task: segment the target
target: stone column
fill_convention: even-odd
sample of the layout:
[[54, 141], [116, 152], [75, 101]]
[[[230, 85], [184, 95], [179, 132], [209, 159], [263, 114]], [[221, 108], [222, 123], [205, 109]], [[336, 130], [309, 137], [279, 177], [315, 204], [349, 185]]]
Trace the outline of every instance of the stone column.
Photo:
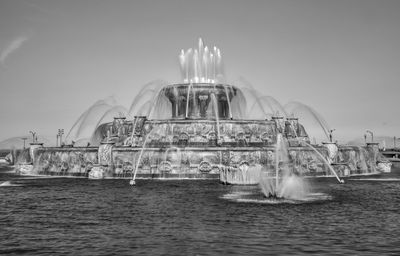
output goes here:
[[37, 154], [37, 150], [40, 148], [43, 148], [43, 143], [33, 142], [35, 143], [30, 143], [29, 151], [31, 160], [34, 165], [36, 158]]
[[369, 155], [369, 165], [371, 173], [376, 171], [377, 161], [379, 153], [379, 143], [373, 142], [369, 142], [371, 143], [366, 143], [366, 148]]
[[199, 95], [199, 103], [200, 113], [200, 117], [206, 117], [206, 113], [208, 108], [208, 105], [210, 101], [210, 98], [208, 94], [203, 94]]
[[336, 158], [338, 154], [338, 147], [336, 143], [334, 142], [323, 142], [322, 144], [325, 146], [328, 151], [328, 154], [327, 159], [330, 165], [331, 164], [336, 162]]
[[114, 168], [112, 158], [112, 151], [114, 144], [115, 143], [109, 142], [104, 142], [99, 146], [98, 153], [98, 159], [99, 167], [103, 170], [104, 176], [112, 177], [114, 174]]
[[275, 122], [276, 128], [278, 132], [279, 133], [283, 133], [285, 128], [285, 122], [283, 117], [279, 116], [273, 116], [272, 119]]
[[113, 126], [113, 132], [115, 133], [111, 135], [116, 136], [120, 136], [125, 135], [125, 128], [124, 130], [125, 122], [126, 118], [124, 117], [114, 117]]
[[147, 117], [145, 116], [135, 116], [133, 122], [132, 133], [135, 135], [140, 136], [142, 134], [142, 130], [145, 122], [147, 119]]
[[298, 118], [290, 117], [286, 119], [287, 120], [285, 128], [285, 132], [287, 136], [288, 138], [289, 136], [294, 138], [298, 136]]

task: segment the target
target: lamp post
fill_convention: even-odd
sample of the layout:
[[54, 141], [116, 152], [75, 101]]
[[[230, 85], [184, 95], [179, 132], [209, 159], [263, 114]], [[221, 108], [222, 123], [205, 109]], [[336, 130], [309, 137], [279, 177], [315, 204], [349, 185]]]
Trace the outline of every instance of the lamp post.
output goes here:
[[374, 136], [372, 131], [368, 130], [365, 132], [368, 133], [371, 135], [371, 142], [375, 141], [374, 140]]
[[395, 151], [396, 147], [396, 140], [400, 140], [400, 138], [397, 138], [395, 135], [394, 137], [394, 147], [393, 148]]
[[27, 138], [25, 137], [20, 138], [23, 140], [23, 148], [24, 150], [26, 146], [26, 142]]
[[60, 146], [62, 146], [62, 136], [64, 133], [64, 129], [58, 129], [58, 133], [57, 136], [59, 137], [60, 141]]
[[337, 129], [333, 129], [329, 130], [329, 138], [330, 142], [333, 142], [333, 134], [332, 133]]
[[[36, 136], [36, 132], [32, 131], [28, 131], [32, 134], [32, 143], [35, 143], [35, 137], [38, 138]], [[36, 140], [37, 140], [38, 139], [36, 139]]]

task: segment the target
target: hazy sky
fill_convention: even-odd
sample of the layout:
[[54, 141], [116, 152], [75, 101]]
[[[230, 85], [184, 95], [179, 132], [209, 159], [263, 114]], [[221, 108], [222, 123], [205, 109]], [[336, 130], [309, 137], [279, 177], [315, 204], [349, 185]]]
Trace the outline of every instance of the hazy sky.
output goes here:
[[69, 129], [80, 114], [97, 100], [114, 95], [118, 102], [128, 107], [139, 89], [150, 80], [161, 79], [171, 82], [180, 82], [180, 77], [177, 56], [180, 50], [196, 46], [198, 37], [202, 37], [207, 45], [217, 45], [223, 53], [228, 81], [233, 81], [242, 76], [252, 83], [254, 87], [266, 94], [274, 97], [283, 104], [293, 100], [305, 103], [318, 111], [336, 132], [338, 139], [362, 137], [366, 129], [372, 130], [376, 135], [400, 136], [400, 84], [400, 1], [374, 0], [343, 0], [209, 1], [117, 1], [81, 0], [77, 1], [45, 0], [0, 0], [0, 140], [25, 134], [32, 129], [43, 135], [56, 135], [58, 128]]

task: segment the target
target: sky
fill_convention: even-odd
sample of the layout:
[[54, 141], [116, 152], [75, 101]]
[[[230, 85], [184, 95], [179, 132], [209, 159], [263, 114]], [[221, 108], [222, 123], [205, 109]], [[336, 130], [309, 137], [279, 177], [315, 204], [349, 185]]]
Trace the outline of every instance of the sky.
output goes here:
[[244, 78], [263, 94], [272, 96], [283, 104], [292, 101], [299, 101], [318, 111], [335, 131], [335, 137], [341, 141], [362, 137], [368, 129], [376, 135], [400, 136], [399, 100], [400, 60], [400, 1], [394, 0], [281, 0], [247, 1], [237, 0], [193, 1], [150, 0], [145, 1], [57, 0], [0, 0], [0, 141], [11, 137], [25, 135], [31, 130], [43, 135], [55, 137], [59, 128], [69, 130], [81, 113], [98, 100], [112, 96], [121, 104], [128, 108], [135, 96], [144, 84], [159, 78], [172, 83], [181, 82], [178, 61], [179, 50], [197, 46], [198, 37], [202, 37], [206, 45], [219, 47], [223, 55], [227, 79], [233, 83], [240, 77]]

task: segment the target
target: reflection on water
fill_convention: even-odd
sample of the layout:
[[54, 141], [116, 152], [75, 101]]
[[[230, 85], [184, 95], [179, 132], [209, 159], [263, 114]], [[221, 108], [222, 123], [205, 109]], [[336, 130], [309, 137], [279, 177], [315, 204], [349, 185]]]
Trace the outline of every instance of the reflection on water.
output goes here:
[[381, 182], [385, 181], [396, 182], [400, 182], [400, 178], [359, 178], [355, 179], [350, 179], [348, 180], [355, 181], [376, 181]]
[[176, 180], [166, 181], [138, 180], [135, 187], [129, 186], [127, 180], [96, 180], [59, 178], [45, 179], [40, 178], [22, 179], [2, 168], [0, 172], [0, 184], [7, 184], [0, 187], [0, 254], [24, 253], [28, 255], [44, 254], [97, 255], [131, 255], [135, 254], [154, 255], [205, 255], [304, 254], [333, 254], [368, 255], [399, 254], [398, 239], [400, 235], [400, 192], [400, 176], [390, 176], [392, 182], [376, 180], [349, 180], [344, 184], [338, 184], [331, 179], [309, 179], [311, 190], [305, 201], [266, 199], [257, 186], [225, 186], [213, 180], [185, 181]]
[[323, 193], [309, 193], [297, 199], [287, 198], [270, 198], [260, 195], [259, 191], [255, 190], [254, 193], [248, 192], [242, 192], [238, 191], [225, 194], [221, 198], [238, 202], [256, 203], [265, 204], [294, 204], [309, 203], [316, 202], [320, 201], [320, 202], [333, 199], [330, 195]]
[[3, 181], [5, 182], [0, 182], [0, 187], [4, 187], [15, 186], [21, 186], [23, 185], [19, 184], [9, 181]]

